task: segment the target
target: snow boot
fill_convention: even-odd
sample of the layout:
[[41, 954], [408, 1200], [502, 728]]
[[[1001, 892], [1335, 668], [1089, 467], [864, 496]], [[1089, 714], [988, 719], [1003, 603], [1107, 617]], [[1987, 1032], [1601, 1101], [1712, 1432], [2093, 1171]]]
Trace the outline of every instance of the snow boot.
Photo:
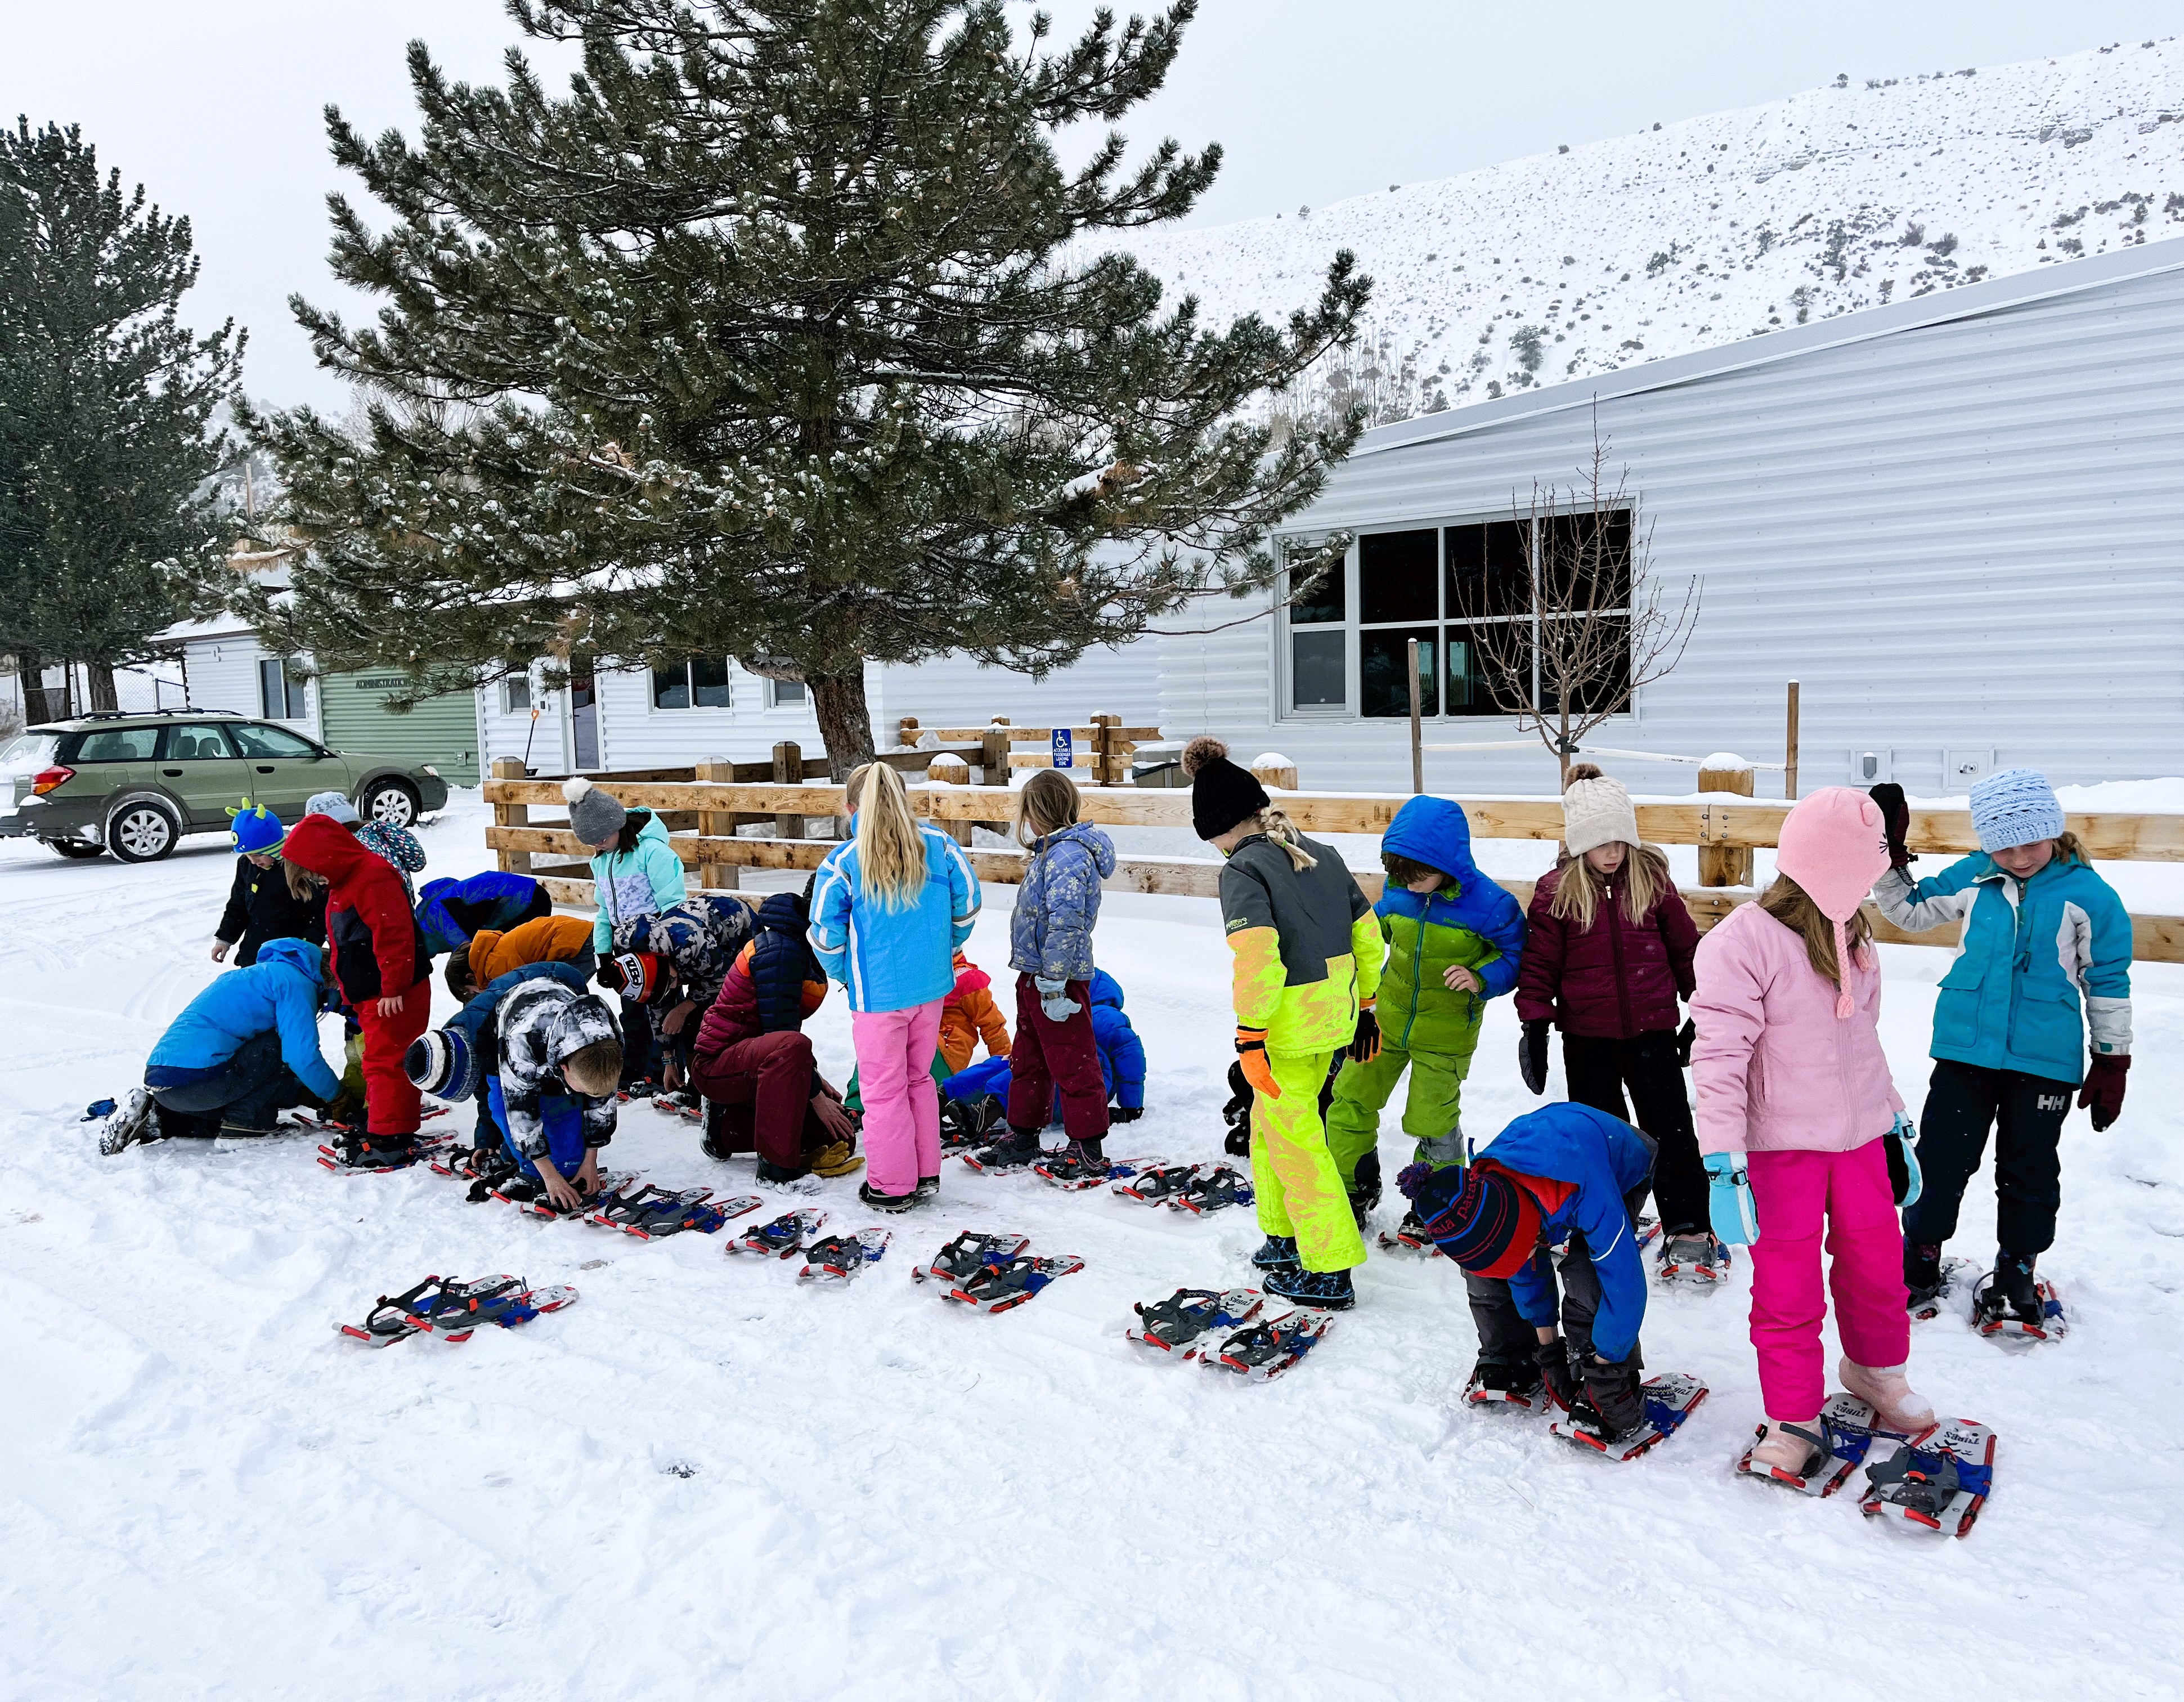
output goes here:
[[937, 1197], [940, 1190], [940, 1178], [937, 1176], [919, 1177], [913, 1191], [915, 1201], [922, 1204]]
[[1349, 1203], [1358, 1228], [1362, 1230], [1371, 1211], [1380, 1203], [1383, 1189], [1380, 1163], [1378, 1152], [1366, 1152], [1358, 1159], [1352, 1180], [1347, 1191]]
[[[1485, 1404], [1496, 1398], [1505, 1403], [1537, 1405], [1545, 1394], [1545, 1380], [1537, 1364], [1480, 1357], [1466, 1387], [1474, 1403]], [[1490, 1400], [1481, 1402], [1474, 1391], [1485, 1393]]]
[[1112, 1169], [1103, 1152], [1103, 1141], [1083, 1141], [1072, 1139], [1060, 1152], [1039, 1159], [1035, 1167], [1041, 1176], [1061, 1186], [1078, 1188], [1093, 1186], [1109, 1179]]
[[1838, 1377], [1847, 1392], [1867, 1403], [1875, 1411], [1877, 1427], [1911, 1437], [1933, 1426], [1936, 1417], [1930, 1404], [1909, 1387], [1905, 1373], [1908, 1366], [1865, 1367], [1845, 1357], [1838, 1362]]
[[756, 1165], [755, 1178], [760, 1183], [772, 1186], [788, 1186], [804, 1180], [812, 1173], [808, 1169], [783, 1167], [760, 1158]]
[[875, 1191], [868, 1181], [859, 1186], [859, 1198], [863, 1203], [875, 1210], [896, 1214], [907, 1212], [921, 1203], [920, 1196], [916, 1191], [899, 1195], [883, 1194]]
[[1769, 1420], [1765, 1426], [1763, 1435], [1749, 1453], [1750, 1469], [1766, 1473], [1782, 1474], [1800, 1480], [1808, 1477], [1826, 1461], [1829, 1453], [1823, 1430], [1817, 1420], [1803, 1425]]
[[1903, 1268], [1908, 1305], [1915, 1307], [1934, 1299], [1942, 1286], [1942, 1246], [1936, 1244], [1918, 1244], [1905, 1242]]
[[1332, 1311], [1347, 1310], [1355, 1305], [1356, 1297], [1350, 1271], [1309, 1272], [1300, 1266], [1269, 1270], [1262, 1281], [1266, 1292], [1302, 1306]]
[[941, 1141], [944, 1151], [960, 1151], [974, 1147], [989, 1140], [994, 1130], [1002, 1126], [1006, 1120], [1006, 1110], [998, 1095], [986, 1094], [972, 1100], [947, 1100], [941, 1107]]
[[1296, 1239], [1293, 1236], [1279, 1236], [1270, 1235], [1252, 1256], [1252, 1264], [1260, 1270], [1266, 1271], [1283, 1271], [1299, 1269], [1299, 1260]]
[[1987, 1292], [1988, 1305], [1998, 1314], [2006, 1312], [2024, 1323], [2037, 1325], [2043, 1321], [2044, 1307], [2034, 1272], [2035, 1257], [2018, 1257], [2005, 1251], [1997, 1252], [1992, 1284]]
[[967, 1155], [964, 1161], [972, 1168], [991, 1175], [1028, 1168], [1041, 1156], [1039, 1135], [1036, 1130], [1021, 1130], [1010, 1126], [1006, 1140]]
[[160, 1108], [148, 1089], [141, 1086], [132, 1090], [125, 1101], [108, 1117], [102, 1131], [99, 1148], [103, 1156], [115, 1156], [132, 1144], [159, 1139], [162, 1136], [159, 1116]]

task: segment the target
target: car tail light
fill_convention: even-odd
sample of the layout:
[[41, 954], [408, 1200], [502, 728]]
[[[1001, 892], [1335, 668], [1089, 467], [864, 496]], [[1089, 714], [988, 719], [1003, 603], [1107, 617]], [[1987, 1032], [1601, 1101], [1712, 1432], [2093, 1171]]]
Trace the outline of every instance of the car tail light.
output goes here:
[[42, 795], [56, 790], [75, 778], [75, 770], [66, 767], [56, 766], [42, 770], [33, 777], [32, 791], [34, 795]]

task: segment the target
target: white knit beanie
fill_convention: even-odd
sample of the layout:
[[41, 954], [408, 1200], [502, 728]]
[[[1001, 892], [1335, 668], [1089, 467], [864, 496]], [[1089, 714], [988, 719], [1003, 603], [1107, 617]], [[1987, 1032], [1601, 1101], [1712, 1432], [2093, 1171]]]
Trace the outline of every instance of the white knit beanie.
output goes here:
[[1573, 857], [1603, 845], [1618, 842], [1635, 845], [1640, 840], [1633, 806], [1624, 785], [1613, 778], [1604, 777], [1573, 781], [1563, 794], [1565, 823], [1564, 842]]

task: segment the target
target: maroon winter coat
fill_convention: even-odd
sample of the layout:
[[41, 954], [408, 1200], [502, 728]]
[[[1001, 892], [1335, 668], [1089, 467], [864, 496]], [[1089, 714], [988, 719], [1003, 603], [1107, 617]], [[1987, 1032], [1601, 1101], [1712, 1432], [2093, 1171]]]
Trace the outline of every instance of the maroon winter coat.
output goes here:
[[1625, 912], [1619, 876], [1609, 881], [1591, 929], [1580, 933], [1574, 922], [1557, 918], [1550, 911], [1562, 871], [1558, 868], [1539, 879], [1530, 902], [1516, 998], [1519, 1020], [1554, 1020], [1565, 1033], [1595, 1038], [1631, 1039], [1644, 1032], [1674, 1030], [1679, 1025], [1678, 996], [1688, 999], [1695, 989], [1693, 960], [1699, 935], [1680, 895], [1670, 885], [1641, 924], [1632, 924]]

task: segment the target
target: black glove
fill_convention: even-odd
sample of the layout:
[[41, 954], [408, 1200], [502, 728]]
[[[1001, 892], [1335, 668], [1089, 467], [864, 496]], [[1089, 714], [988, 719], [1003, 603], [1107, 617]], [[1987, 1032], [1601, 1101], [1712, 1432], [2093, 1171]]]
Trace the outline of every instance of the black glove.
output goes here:
[[1382, 1048], [1380, 1031], [1372, 1005], [1368, 1002], [1360, 1009], [1351, 1043], [1347, 1049], [1348, 1057], [1362, 1065], [1377, 1057]]
[[1116, 1107], [1109, 1110], [1109, 1119], [1111, 1124], [1128, 1124], [1139, 1119], [1145, 1113], [1142, 1107], [1133, 1108]]
[[1892, 868], [1903, 869], [1917, 858], [1908, 851], [1907, 841], [1909, 812], [1904, 793], [1900, 784], [1888, 782], [1878, 784], [1869, 790], [1869, 795], [1881, 811]]
[[1224, 1152], [1230, 1156], [1248, 1157], [1251, 1145], [1249, 1124], [1245, 1122], [1231, 1127], [1223, 1141]]
[[1610, 1439], [1628, 1436], [1646, 1422], [1637, 1367], [1627, 1363], [1606, 1363], [1590, 1354], [1584, 1362], [1583, 1398], [1598, 1416], [1603, 1431]]
[[1536, 1345], [1535, 1359], [1548, 1394], [1559, 1409], [1568, 1412], [1577, 1398], [1577, 1380], [1572, 1370], [1566, 1342], [1560, 1338]]
[[1696, 1038], [1695, 1019], [1687, 1018], [1677, 1032], [1675, 1041], [1679, 1068], [1687, 1069], [1691, 1067], [1692, 1051]]
[[1527, 1088], [1535, 1095], [1542, 1095], [1546, 1090], [1548, 1064], [1547, 1059], [1549, 1022], [1543, 1019], [1524, 1021], [1519, 1045], [1519, 1066], [1521, 1077]]

